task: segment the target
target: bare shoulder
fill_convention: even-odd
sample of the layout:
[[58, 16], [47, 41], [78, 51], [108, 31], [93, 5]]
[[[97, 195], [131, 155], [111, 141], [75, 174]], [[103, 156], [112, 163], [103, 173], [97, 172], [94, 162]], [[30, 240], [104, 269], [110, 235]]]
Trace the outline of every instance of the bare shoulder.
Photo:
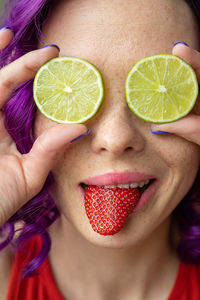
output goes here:
[[8, 247], [0, 251], [0, 292], [1, 290], [0, 296], [0, 300], [5, 300], [8, 288], [9, 281], [11, 272], [12, 265], [14, 258], [14, 254], [10, 247]]

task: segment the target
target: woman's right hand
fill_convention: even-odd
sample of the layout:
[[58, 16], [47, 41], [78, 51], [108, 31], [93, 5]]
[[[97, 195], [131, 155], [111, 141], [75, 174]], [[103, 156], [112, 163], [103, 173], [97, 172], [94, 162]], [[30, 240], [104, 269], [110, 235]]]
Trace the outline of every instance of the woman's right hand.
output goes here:
[[[54, 57], [58, 56], [58, 51], [56, 47], [48, 47], [30, 52], [11, 63], [0, 70], [0, 227], [21, 207], [41, 190], [48, 174], [54, 164], [57, 153], [64, 150], [66, 145], [72, 140], [87, 131], [85, 125], [65, 125], [57, 124], [46, 130], [37, 138], [31, 150], [28, 154], [23, 155], [18, 151], [14, 142], [6, 130], [4, 124], [4, 117], [3, 110], [4, 106], [11, 96], [15, 88], [19, 85], [33, 78], [38, 70], [45, 62]], [[13, 38], [13, 32], [9, 29], [4, 29], [0, 31], [0, 50], [9, 45]]]

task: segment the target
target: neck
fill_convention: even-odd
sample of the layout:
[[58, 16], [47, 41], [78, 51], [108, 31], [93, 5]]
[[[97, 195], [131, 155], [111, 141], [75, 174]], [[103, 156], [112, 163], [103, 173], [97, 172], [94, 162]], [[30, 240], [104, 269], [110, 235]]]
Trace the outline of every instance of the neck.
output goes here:
[[66, 298], [70, 300], [70, 294], [72, 299], [82, 299], [78, 293], [87, 295], [87, 299], [95, 299], [99, 300], [114, 299], [123, 299], [125, 294], [129, 293], [134, 299], [147, 299], [147, 293], [150, 300], [152, 295], [152, 299], [158, 299], [158, 286], [162, 292], [166, 289], [166, 299], [172, 287], [176, 276], [178, 265], [178, 260], [174, 252], [171, 248], [169, 239], [170, 225], [170, 219], [164, 223], [154, 232], [146, 240], [131, 247], [117, 249], [100, 247], [91, 243], [78, 233], [74, 227], [64, 221], [60, 218], [51, 229], [50, 233], [52, 240], [52, 249], [50, 255], [50, 260], [53, 272], [59, 288]]

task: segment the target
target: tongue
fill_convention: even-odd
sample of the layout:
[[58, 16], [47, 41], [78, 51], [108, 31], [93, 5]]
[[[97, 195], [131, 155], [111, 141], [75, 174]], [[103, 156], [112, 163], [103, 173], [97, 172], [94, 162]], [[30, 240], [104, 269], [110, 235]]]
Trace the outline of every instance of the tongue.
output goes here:
[[129, 189], [114, 187], [116, 188], [104, 188], [91, 185], [92, 186], [87, 186], [85, 193], [85, 207], [87, 216], [92, 227], [94, 231], [102, 235], [113, 235], [120, 231], [123, 227], [129, 215], [133, 213], [134, 209], [140, 198], [140, 192], [138, 188], [129, 188]]

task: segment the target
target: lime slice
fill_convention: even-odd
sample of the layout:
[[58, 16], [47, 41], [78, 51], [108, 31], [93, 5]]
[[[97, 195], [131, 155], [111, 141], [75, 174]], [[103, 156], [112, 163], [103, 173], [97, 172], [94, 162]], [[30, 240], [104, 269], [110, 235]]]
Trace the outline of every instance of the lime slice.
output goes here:
[[96, 114], [102, 103], [104, 96], [104, 86], [102, 77], [100, 71], [93, 65], [85, 60], [74, 57], [58, 57], [53, 59], [52, 59], [42, 66], [36, 74], [33, 86], [33, 94], [35, 102], [40, 112], [48, 118], [59, 123], [82, 123], [86, 121]]
[[163, 123], [172, 122], [181, 118], [189, 113], [194, 106], [198, 95], [198, 82], [194, 71], [191, 66], [177, 56], [164, 54], [160, 54], [144, 58], [137, 62], [130, 71], [127, 76], [125, 86], [127, 103], [131, 110], [140, 118], [146, 121], [156, 123]]

